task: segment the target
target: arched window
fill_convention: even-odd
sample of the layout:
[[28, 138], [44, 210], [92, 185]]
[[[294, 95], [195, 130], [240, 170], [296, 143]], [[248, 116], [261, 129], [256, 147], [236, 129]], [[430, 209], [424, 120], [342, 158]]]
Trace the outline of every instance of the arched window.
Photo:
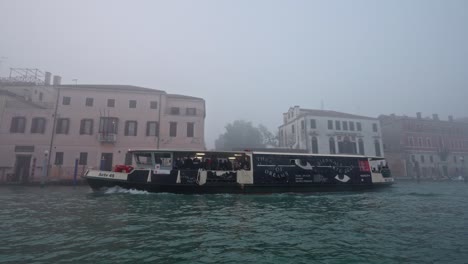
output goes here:
[[330, 154], [336, 154], [336, 152], [335, 139], [332, 137], [330, 137], [329, 140], [329, 144]]
[[318, 142], [316, 137], [314, 137], [316, 136], [312, 137], [312, 153], [318, 153]]
[[364, 155], [365, 155], [364, 146], [364, 144], [362, 138], [359, 138], [358, 140], [359, 150], [359, 154]]
[[349, 136], [345, 136], [342, 141], [339, 141], [338, 144], [339, 153], [348, 154], [357, 154], [357, 151], [356, 142], [351, 141], [350, 137]]
[[381, 156], [381, 151], [380, 144], [379, 140], [375, 140], [374, 142], [375, 148], [375, 152], [376, 156]]

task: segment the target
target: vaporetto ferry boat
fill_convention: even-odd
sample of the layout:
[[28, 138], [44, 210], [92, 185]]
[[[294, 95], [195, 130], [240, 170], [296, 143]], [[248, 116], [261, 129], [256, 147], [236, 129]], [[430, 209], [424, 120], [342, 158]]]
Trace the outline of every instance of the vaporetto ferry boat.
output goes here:
[[134, 159], [133, 165], [116, 165], [113, 171], [88, 170], [84, 176], [91, 188], [96, 190], [106, 187], [118, 186], [123, 188], [142, 190], [153, 192], [190, 193], [260, 193], [293, 192], [346, 191], [370, 189], [390, 186], [394, 181], [384, 159], [377, 157], [371, 157], [356, 155], [326, 155], [299, 153], [287, 153], [251, 151], [235, 151], [229, 152], [207, 151], [157, 150], [129, 150]]

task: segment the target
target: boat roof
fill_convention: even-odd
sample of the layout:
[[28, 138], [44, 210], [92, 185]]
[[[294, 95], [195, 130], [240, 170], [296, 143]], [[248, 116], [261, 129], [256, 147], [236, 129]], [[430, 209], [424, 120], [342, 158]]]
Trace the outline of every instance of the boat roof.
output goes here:
[[271, 155], [280, 155], [285, 156], [283, 155], [298, 156], [311, 156], [334, 157], [342, 157], [365, 158], [369, 158], [372, 160], [384, 160], [384, 157], [370, 156], [363, 155], [343, 154], [319, 154], [309, 153], [287, 152], [280, 152], [258, 151], [243, 150], [241, 151], [226, 151], [204, 150], [194, 150], [186, 149], [188, 150], [172, 149], [129, 149], [129, 152], [135, 153], [136, 152], [168, 152], [191, 153], [213, 153], [236, 154], [242, 153], [247, 154]]

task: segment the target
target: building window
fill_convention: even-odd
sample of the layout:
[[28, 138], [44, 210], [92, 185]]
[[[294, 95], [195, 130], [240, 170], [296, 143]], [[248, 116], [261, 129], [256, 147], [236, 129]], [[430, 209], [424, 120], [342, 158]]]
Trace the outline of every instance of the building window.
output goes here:
[[312, 129], [316, 129], [316, 120], [314, 119], [310, 119], [310, 128]]
[[57, 152], [56, 151], [55, 160], [54, 164], [57, 165], [63, 165], [63, 163], [64, 153], [62, 152]]
[[39, 101], [42, 101], [43, 99], [43, 93], [41, 92], [39, 92]]
[[115, 99], [108, 99], [107, 102], [107, 106], [110, 107], [115, 107]]
[[421, 163], [424, 163], [425, 161], [425, 156], [423, 155], [421, 155], [420, 158]]
[[79, 165], [87, 165], [87, 163], [88, 153], [86, 152], [80, 152], [79, 161]]
[[10, 131], [12, 133], [23, 133], [25, 132], [26, 118], [24, 117], [13, 117], [11, 122]]
[[126, 121], [125, 126], [125, 130], [124, 135], [127, 136], [137, 136], [137, 121]]
[[100, 120], [99, 129], [99, 133], [106, 134], [117, 134], [118, 128], [118, 118], [112, 117], [101, 117]]
[[59, 118], [57, 119], [56, 130], [56, 134], [68, 134], [69, 130], [69, 126], [70, 120], [67, 118]]
[[65, 105], [70, 105], [71, 101], [71, 97], [65, 96], [62, 98], [62, 104]]
[[348, 122], [346, 121], [342, 121], [343, 130], [348, 130]]
[[423, 146], [423, 141], [421, 137], [419, 137], [418, 140], [418, 144], [419, 146]]
[[86, 98], [85, 105], [89, 107], [92, 107], [93, 105], [93, 103], [94, 99], [92, 98]]
[[194, 137], [194, 124], [193, 122], [189, 122], [188, 124], [187, 122], [187, 137]]
[[349, 136], [344, 136], [343, 139], [344, 140], [338, 141], [338, 149], [339, 153], [348, 154], [356, 154], [357, 152], [357, 150], [355, 142], [352, 142]]
[[41, 118], [37, 117], [38, 118], [33, 118], [32, 121], [31, 129], [31, 133], [36, 133], [43, 134], [45, 131], [45, 126], [46, 120], [45, 118]]
[[82, 119], [80, 123], [80, 135], [92, 135], [93, 133], [93, 119]]
[[363, 140], [361, 139], [363, 138], [359, 138], [358, 140], [359, 154], [361, 155], [365, 155], [364, 144]]
[[330, 136], [329, 141], [330, 154], [336, 154], [336, 147], [335, 140], [332, 136], [331, 138]]
[[328, 120], [328, 128], [329, 130], [333, 130], [333, 121], [332, 120]]
[[169, 130], [170, 137], [176, 137], [177, 135], [177, 122], [170, 122], [170, 132]]
[[293, 125], [291, 126], [292, 130], [293, 135], [295, 132], [295, 126]]
[[375, 149], [376, 156], [381, 156], [381, 151], [380, 144], [379, 140], [376, 140], [374, 141]]
[[408, 137], [408, 144], [409, 146], [413, 146], [413, 138], [412, 137]]
[[454, 163], [457, 163], [457, 157], [455, 156], [453, 156], [453, 159]]
[[129, 108], [136, 108], [137, 103], [136, 100], [129, 100]]
[[150, 101], [150, 109], [157, 109], [157, 105], [158, 105], [157, 101]]
[[341, 122], [337, 120], [335, 122], [335, 129], [337, 130], [341, 130]]
[[350, 131], [354, 131], [355, 129], [355, 127], [354, 122], [350, 121], [349, 123], [349, 127]]
[[429, 157], [430, 163], [434, 163], [434, 160], [432, 155], [430, 156]]
[[426, 143], [427, 147], [432, 147], [432, 143], [430, 138], [426, 138]]
[[151, 122], [147, 122], [146, 136], [154, 136], [158, 137], [159, 135], [159, 123], [154, 121], [149, 121]]
[[301, 124], [300, 122], [301, 126], [301, 130], [304, 130], [305, 128], [304, 124], [304, 120], [301, 120]]
[[362, 131], [362, 126], [360, 122], [356, 122], [357, 129], [358, 131]]
[[372, 124], [373, 130], [373, 132], [378, 132], [377, 124], [375, 123]]
[[171, 107], [170, 112], [171, 115], [179, 115], [180, 113], [180, 108], [178, 107]]
[[186, 115], [191, 116], [195, 116], [196, 114], [196, 108], [186, 108]]
[[312, 153], [318, 153], [318, 144], [317, 137], [313, 136], [315, 137], [312, 137]]

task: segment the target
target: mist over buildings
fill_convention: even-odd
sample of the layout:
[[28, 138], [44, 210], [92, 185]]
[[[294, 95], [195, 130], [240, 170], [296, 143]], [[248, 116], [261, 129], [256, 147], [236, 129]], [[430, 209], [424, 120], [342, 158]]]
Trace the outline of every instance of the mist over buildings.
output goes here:
[[282, 114], [292, 106], [320, 109], [323, 101], [324, 108], [375, 117], [381, 114], [415, 115], [419, 111], [425, 117], [437, 112], [441, 118], [467, 116], [468, 80], [468, 15], [468, 1], [203, 1], [1, 1], [2, 19], [0, 25], [0, 76], [7, 76], [9, 67], [32, 67], [62, 75], [62, 83], [97, 84], [114, 84], [133, 85], [204, 98], [206, 102], [206, 115], [205, 138], [209, 148], [213, 147], [215, 139], [224, 131], [224, 126], [237, 118], [264, 124], [275, 133], [282, 120]]

